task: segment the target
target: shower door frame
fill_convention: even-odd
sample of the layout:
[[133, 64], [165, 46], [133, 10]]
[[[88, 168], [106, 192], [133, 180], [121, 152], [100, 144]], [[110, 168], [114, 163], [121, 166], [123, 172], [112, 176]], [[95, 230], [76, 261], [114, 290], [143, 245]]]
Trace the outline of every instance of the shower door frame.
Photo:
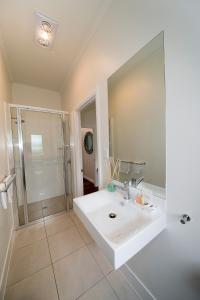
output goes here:
[[[45, 108], [29, 106], [13, 104], [9, 104], [9, 109], [13, 107], [14, 108], [16, 108], [17, 118], [17, 126], [18, 138], [19, 156], [19, 160], [21, 172], [22, 182], [22, 190], [24, 210], [24, 216], [25, 224], [18, 227], [23, 228], [21, 227], [26, 226], [40, 222], [44, 219], [40, 218], [34, 221], [29, 221], [28, 216], [28, 207], [27, 198], [26, 179], [25, 169], [24, 146], [22, 124], [21, 111], [30, 111], [48, 113], [57, 114], [61, 115], [62, 128], [63, 150], [63, 163], [64, 185], [64, 194], [66, 202], [66, 210], [69, 211], [70, 207], [69, 200], [67, 196], [67, 177], [66, 170], [68, 162], [66, 162], [66, 147], [70, 147], [70, 145], [66, 143], [66, 135], [65, 116], [70, 114], [66, 111], [64, 111], [49, 109], [45, 109]], [[67, 124], [68, 125], [69, 133], [70, 134], [69, 118]], [[53, 215], [50, 215], [46, 217], [50, 217]]]

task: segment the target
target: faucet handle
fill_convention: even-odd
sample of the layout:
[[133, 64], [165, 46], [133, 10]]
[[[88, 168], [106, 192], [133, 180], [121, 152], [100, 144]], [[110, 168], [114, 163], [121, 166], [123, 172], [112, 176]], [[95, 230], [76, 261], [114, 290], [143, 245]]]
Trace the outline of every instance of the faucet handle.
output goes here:
[[140, 183], [143, 181], [144, 181], [144, 177], [143, 176], [136, 178], [132, 178], [131, 181], [131, 185], [136, 188], [137, 188], [137, 187], [139, 184]]
[[123, 192], [123, 197], [125, 200], [129, 200], [130, 199], [129, 188], [129, 180], [128, 182], [127, 180], [123, 182], [123, 190], [122, 188]]
[[144, 182], [144, 177], [142, 176], [136, 179], [136, 185], [140, 185], [138, 184], [142, 182], [143, 180]]

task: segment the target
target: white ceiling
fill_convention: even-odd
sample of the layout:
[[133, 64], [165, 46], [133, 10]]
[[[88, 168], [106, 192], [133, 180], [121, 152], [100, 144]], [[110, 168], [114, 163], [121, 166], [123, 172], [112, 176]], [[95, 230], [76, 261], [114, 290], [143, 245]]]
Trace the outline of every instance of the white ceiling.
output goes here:
[[[73, 63], [80, 54], [81, 49], [83, 49], [87, 41], [91, 36], [106, 9], [111, 1], [107, 0], [15, 0], [0, 0], [0, 27], [6, 51], [9, 68], [14, 82], [18, 82], [58, 91], [60, 90], [69, 71], [71, 70]], [[34, 41], [35, 25], [35, 17], [34, 13], [38, 10], [44, 14], [58, 21], [59, 27], [52, 49], [47, 49], [37, 46]]]

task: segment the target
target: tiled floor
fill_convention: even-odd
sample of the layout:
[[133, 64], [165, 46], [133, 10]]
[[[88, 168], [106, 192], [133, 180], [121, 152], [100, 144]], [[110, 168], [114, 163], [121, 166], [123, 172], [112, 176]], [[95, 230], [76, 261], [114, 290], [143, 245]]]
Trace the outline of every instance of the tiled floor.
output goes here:
[[[66, 199], [64, 195], [62, 195], [55, 197], [35, 202], [27, 204], [28, 216], [29, 222], [32, 222], [36, 220], [41, 219], [44, 217], [64, 211], [66, 208]], [[24, 214], [24, 209], [23, 205], [19, 207], [19, 223], [22, 225], [26, 224], [25, 223]]]
[[92, 239], [76, 215], [72, 211], [45, 220], [41, 223], [17, 231], [8, 279], [7, 290], [5, 300], [73, 300], [77, 299], [82, 300], [140, 300], [134, 289], [126, 279], [120, 270], [114, 272], [112, 267], [101, 251]]

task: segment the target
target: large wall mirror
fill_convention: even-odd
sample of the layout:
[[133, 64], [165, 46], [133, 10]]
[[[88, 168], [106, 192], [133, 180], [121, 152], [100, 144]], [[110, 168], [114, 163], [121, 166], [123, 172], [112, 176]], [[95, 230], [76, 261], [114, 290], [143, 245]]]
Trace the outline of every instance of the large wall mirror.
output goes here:
[[[145, 182], [164, 188], [166, 171], [165, 152], [166, 145], [165, 138], [165, 88], [164, 52], [163, 33], [161, 33], [150, 42], [110, 77], [108, 81], [109, 128], [110, 134], [110, 156], [123, 161], [129, 161], [134, 162], [133, 166], [136, 175], [143, 175]], [[118, 179], [123, 178], [123, 174], [120, 174]]]

